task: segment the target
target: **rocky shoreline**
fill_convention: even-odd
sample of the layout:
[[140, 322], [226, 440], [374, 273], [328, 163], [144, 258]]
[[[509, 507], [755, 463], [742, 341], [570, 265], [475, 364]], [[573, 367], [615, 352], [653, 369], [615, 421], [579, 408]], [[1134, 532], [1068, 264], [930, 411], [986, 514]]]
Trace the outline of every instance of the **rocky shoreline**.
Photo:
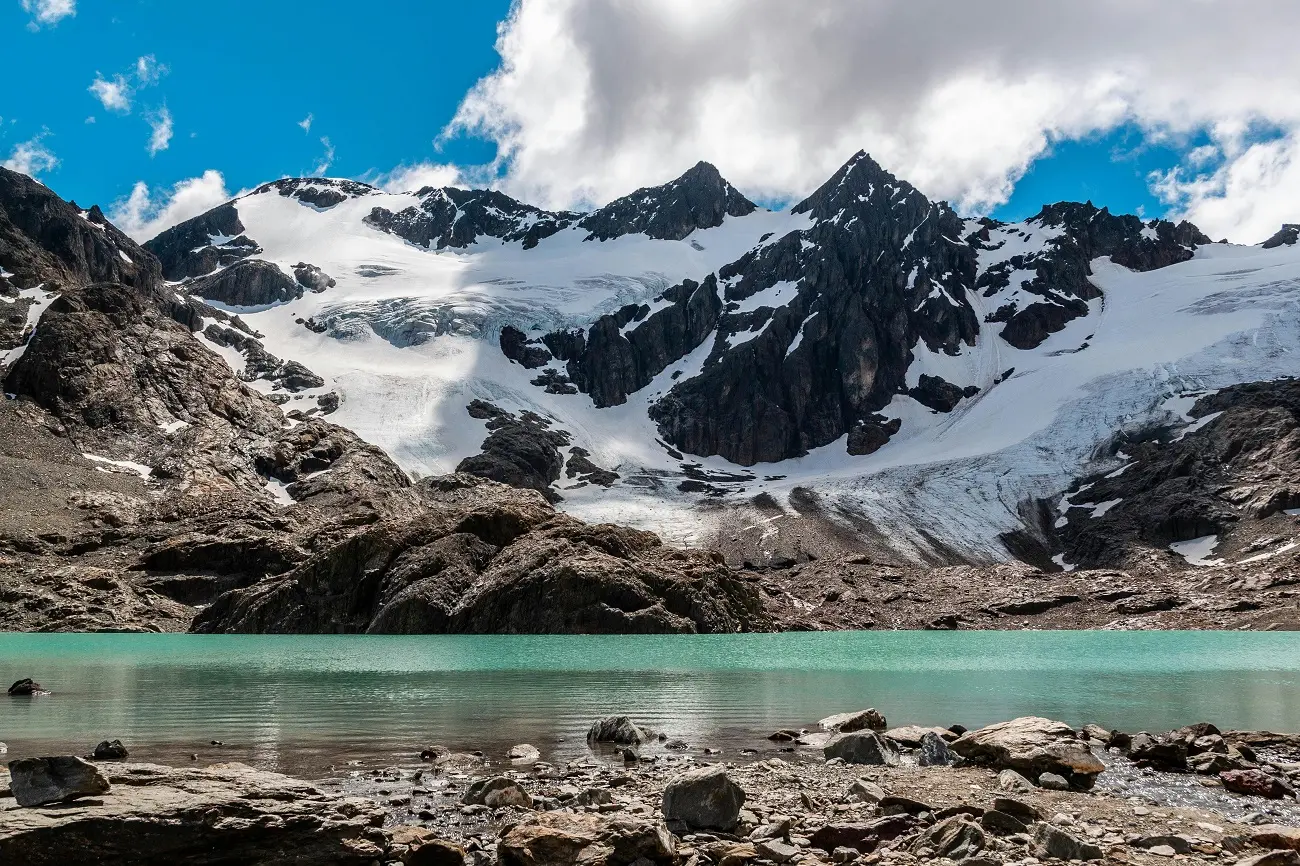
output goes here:
[[460, 752], [429, 745], [400, 767], [349, 767], [327, 779], [309, 783], [232, 762], [183, 769], [127, 762], [121, 743], [100, 743], [99, 758], [23, 758], [10, 762], [10, 775], [0, 777], [0, 863], [397, 863], [448, 866], [653, 866], [744, 866], [950, 862], [973, 866], [1102, 860], [1117, 863], [1223, 863], [1276, 866], [1300, 863], [1300, 808], [1293, 788], [1300, 779], [1300, 735], [1228, 731], [1203, 723], [1160, 734], [1118, 732], [1027, 717], [968, 732], [964, 728], [888, 727], [883, 714], [870, 710], [830, 717], [811, 729], [774, 732], [766, 743], [724, 754], [647, 730], [625, 716], [593, 723], [587, 756], [560, 765], [543, 761], [541, 750], [523, 743], [500, 755]]

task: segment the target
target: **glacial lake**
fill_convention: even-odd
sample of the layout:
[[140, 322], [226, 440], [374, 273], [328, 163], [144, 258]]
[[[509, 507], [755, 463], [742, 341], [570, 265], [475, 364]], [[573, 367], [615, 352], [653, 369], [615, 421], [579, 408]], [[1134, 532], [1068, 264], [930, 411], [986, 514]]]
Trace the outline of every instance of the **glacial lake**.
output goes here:
[[435, 744], [501, 759], [511, 744], [531, 742], [552, 762], [586, 755], [585, 728], [598, 717], [622, 712], [693, 747], [722, 749], [722, 759], [743, 760], [741, 749], [759, 749], [759, 757], [777, 753], [765, 736], [778, 728], [809, 727], [828, 714], [875, 706], [894, 724], [961, 724], [971, 727], [1031, 714], [1128, 730], [1163, 730], [1204, 719], [1226, 728], [1300, 731], [1300, 634], [1224, 632], [1002, 632], [854, 632], [708, 636], [257, 636], [0, 634], [0, 686], [32, 676], [52, 693], [35, 698], [0, 698], [0, 740], [8, 744], [8, 759], [37, 754], [89, 752], [102, 738], [121, 738], [135, 759], [183, 763], [196, 753], [201, 764], [232, 759], [309, 777], [328, 774], [354, 760], [370, 767], [417, 761], [420, 748]]

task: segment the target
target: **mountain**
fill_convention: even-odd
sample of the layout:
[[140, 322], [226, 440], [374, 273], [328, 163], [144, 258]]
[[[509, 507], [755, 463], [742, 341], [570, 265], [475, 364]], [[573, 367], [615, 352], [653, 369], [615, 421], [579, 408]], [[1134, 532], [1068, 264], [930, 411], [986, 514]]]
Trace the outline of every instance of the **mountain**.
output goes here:
[[[394, 194], [351, 180], [294, 177], [266, 184], [137, 246], [92, 210], [83, 212], [27, 179], [4, 175], [0, 292], [23, 307], [8, 330], [4, 372], [12, 423], [66, 460], [68, 441], [115, 469], [139, 467], [190, 507], [207, 495], [238, 519], [218, 531], [218, 511], [186, 512], [163, 531], [151, 509], [137, 530], [31, 543], [41, 557], [103, 547], [159, 585], [202, 586], [201, 630], [521, 630], [540, 609], [545, 630], [724, 630], [740, 628], [990, 624], [1018, 610], [1046, 625], [1152, 616], [1169, 625], [1251, 624], [1258, 609], [1172, 604], [1204, 564], [1180, 551], [1211, 536], [1243, 560], [1291, 542], [1290, 494], [1264, 470], [1291, 449], [1290, 421], [1243, 415], [1243, 429], [1266, 429], [1261, 442], [1209, 444], [1225, 422], [1205, 406], [1244, 400], [1264, 414], [1290, 412], [1285, 379], [1298, 374], [1300, 253], [1290, 226], [1259, 248], [1212, 243], [1194, 225], [1113, 214], [1090, 203], [1053, 203], [1019, 224], [963, 218], [859, 153], [801, 203], [776, 213], [754, 206], [706, 163], [586, 214], [541, 210], [494, 190], [427, 189]], [[198, 574], [199, 553], [155, 555], [148, 546], [181, 532], [180, 545], [259, 565]], [[1130, 581], [1150, 609], [1127, 615], [1088, 586]], [[1213, 483], [1182, 497], [1156, 483], [1189, 465]], [[478, 499], [495, 514], [471, 541], [453, 526]], [[1212, 590], [1237, 605], [1246, 583]], [[675, 551], [642, 531], [712, 553]]]

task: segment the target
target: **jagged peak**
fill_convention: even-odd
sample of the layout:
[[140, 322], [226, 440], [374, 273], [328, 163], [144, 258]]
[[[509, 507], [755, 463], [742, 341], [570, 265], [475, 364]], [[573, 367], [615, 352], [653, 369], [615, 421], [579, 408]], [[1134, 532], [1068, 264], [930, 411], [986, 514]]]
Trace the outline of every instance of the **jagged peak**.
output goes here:
[[583, 218], [579, 224], [590, 232], [589, 238], [603, 241], [629, 234], [643, 234], [655, 239], [682, 240], [695, 230], [716, 227], [728, 216], [737, 217], [750, 214], [758, 208], [730, 184], [711, 163], [700, 161], [677, 178], [659, 186], [641, 188], [606, 205]]
[[805, 199], [792, 208], [793, 213], [809, 213], [816, 219], [829, 219], [856, 202], [870, 200], [877, 190], [888, 191], [891, 202], [908, 200], [916, 195], [931, 204], [915, 187], [886, 170], [864, 150], [859, 150], [821, 186]]

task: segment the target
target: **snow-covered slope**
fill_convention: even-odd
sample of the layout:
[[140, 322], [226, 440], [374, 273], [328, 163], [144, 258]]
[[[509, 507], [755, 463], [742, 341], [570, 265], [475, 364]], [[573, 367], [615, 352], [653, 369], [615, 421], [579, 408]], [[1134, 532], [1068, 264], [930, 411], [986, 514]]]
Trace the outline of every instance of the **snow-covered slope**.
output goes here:
[[[384, 449], [416, 476], [448, 472], [481, 449], [488, 428], [465, 409], [478, 399], [513, 414], [528, 409], [570, 435], [564, 455], [578, 451], [620, 477], [610, 488], [560, 478], [561, 507], [585, 518], [640, 525], [682, 542], [709, 542], [735, 517], [718, 502], [742, 505], [763, 492], [784, 509], [798, 488], [815, 490], [829, 519], [866, 519], [906, 558], [1000, 560], [1010, 556], [999, 536], [1023, 526], [1022, 506], [1032, 498], [1060, 495], [1085, 465], [1108, 460], [1115, 431], [1171, 420], [1170, 398], [1244, 381], [1300, 374], [1300, 247], [1253, 248], [1205, 244], [1193, 228], [1112, 216], [1089, 206], [1058, 206], [1020, 225], [964, 222], [859, 156], [803, 205], [784, 213], [754, 209], [706, 171], [707, 186], [722, 193], [702, 206], [680, 185], [641, 191], [595, 217], [548, 213], [471, 193], [428, 190], [394, 196], [350, 181], [295, 181], [269, 185], [233, 202], [237, 222], [203, 218], [149, 244], [168, 263], [204, 253], [218, 277], [252, 258], [277, 265], [289, 287], [307, 264], [333, 280], [257, 305], [211, 304], [237, 316], [275, 358], [299, 362], [324, 381], [284, 395], [286, 411], [311, 409], [323, 393], [340, 398], [331, 418]], [[504, 355], [498, 339], [506, 325], [522, 331], [542, 365], [528, 368]], [[684, 446], [722, 440], [690, 434], [706, 422], [724, 428], [751, 424], [755, 432], [691, 456]], [[598, 409], [591, 365], [635, 365]], [[660, 338], [677, 321], [691, 322], [691, 304], [704, 305], [702, 333]], [[717, 455], [733, 453], [797, 455], [743, 467]], [[214, 345], [238, 368], [250, 359], [229, 346]], [[203, 292], [201, 275], [175, 290]], [[675, 208], [670, 228], [662, 228], [665, 200]]]

